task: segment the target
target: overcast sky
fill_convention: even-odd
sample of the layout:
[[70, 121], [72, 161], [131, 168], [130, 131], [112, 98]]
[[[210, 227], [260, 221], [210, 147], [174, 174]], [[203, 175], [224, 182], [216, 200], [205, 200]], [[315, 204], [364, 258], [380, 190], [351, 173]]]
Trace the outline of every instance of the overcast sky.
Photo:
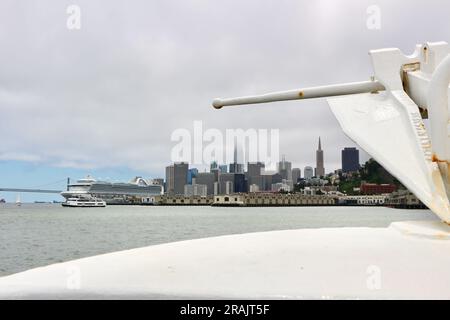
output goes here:
[[[114, 176], [114, 168], [120, 168], [122, 175], [139, 173], [147, 177], [164, 176], [164, 166], [170, 164], [171, 134], [177, 127], [192, 130], [194, 120], [202, 120], [204, 128], [253, 128], [280, 129], [280, 152], [297, 167], [314, 164], [318, 135], [322, 137], [326, 170], [331, 171], [340, 167], [340, 149], [354, 145], [342, 132], [325, 100], [286, 102], [216, 110], [211, 107], [212, 98], [253, 94], [311, 86], [369, 79], [372, 73], [368, 52], [371, 48], [398, 47], [408, 54], [412, 52], [416, 44], [428, 41], [450, 41], [449, 21], [450, 5], [444, 1], [280, 1], [248, 0], [208, 1], [204, 0], [142, 1], [35, 1], [1, 0], [0, 5], [0, 59], [1, 63], [0, 82], [0, 177], [22, 169], [25, 164], [56, 170], [63, 178], [66, 172], [80, 174], [107, 171]], [[81, 30], [67, 29], [67, 6], [77, 4], [81, 10]], [[381, 28], [373, 31], [367, 28], [367, 7], [376, 4], [381, 10]], [[41, 173], [38, 178], [46, 183], [46, 175]]]

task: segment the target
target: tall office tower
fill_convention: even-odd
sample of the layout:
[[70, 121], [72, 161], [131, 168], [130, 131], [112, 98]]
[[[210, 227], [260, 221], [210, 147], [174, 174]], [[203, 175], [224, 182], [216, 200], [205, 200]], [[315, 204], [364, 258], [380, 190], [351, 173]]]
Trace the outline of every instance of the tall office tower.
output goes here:
[[262, 173], [266, 165], [262, 162], [249, 162], [247, 166], [246, 179], [247, 177], [248, 186], [254, 184], [258, 186], [259, 190], [263, 190], [262, 177]]
[[192, 184], [192, 181], [198, 173], [198, 169], [196, 168], [192, 168], [188, 170], [187, 184]]
[[308, 166], [307, 165], [304, 169], [304, 178], [305, 180], [309, 180], [314, 176], [313, 169], [312, 167]]
[[165, 178], [165, 193], [172, 194], [174, 193], [174, 166], [172, 165], [166, 167]]
[[225, 189], [224, 194], [232, 194], [233, 192], [234, 187], [233, 186], [233, 182], [231, 181], [226, 181], [225, 185]]
[[244, 168], [243, 164], [241, 164], [234, 162], [229, 165], [229, 173], [242, 173], [244, 172]]
[[292, 168], [291, 170], [292, 165], [291, 162], [289, 162], [285, 160], [285, 156], [283, 154], [282, 161], [277, 163], [277, 172], [281, 175], [282, 179], [292, 181]]
[[224, 165], [219, 165], [219, 172], [222, 173], [227, 173], [227, 166], [226, 164]]
[[359, 171], [358, 170], [360, 169], [359, 158], [359, 150], [353, 147], [349, 148], [350, 147], [347, 147], [342, 150], [341, 156], [342, 162], [342, 172], [346, 173]]
[[318, 149], [316, 152], [316, 167], [315, 176], [317, 177], [321, 177], [325, 176], [324, 161], [324, 156], [323, 151], [321, 147], [321, 140], [319, 136]]
[[193, 178], [193, 184], [202, 185], [206, 185], [207, 189], [206, 191], [207, 195], [212, 195], [214, 194], [214, 190], [215, 174], [214, 172], [202, 172], [197, 174], [195, 178]]
[[247, 182], [246, 178], [244, 173], [237, 173], [235, 174], [234, 175], [234, 192], [237, 193], [245, 193], [248, 191]]
[[[220, 194], [227, 194], [232, 193], [234, 190], [234, 182], [235, 174], [233, 173], [224, 173], [219, 175], [218, 188], [219, 189], [218, 192]], [[227, 184], [228, 185], [230, 184], [230, 182], [233, 187], [231, 189], [227, 189]], [[227, 193], [227, 190], [230, 191]]]
[[292, 180], [294, 185], [296, 184], [301, 177], [301, 169], [299, 168], [293, 168], [292, 171]]
[[280, 183], [283, 180], [280, 174], [278, 173], [277, 173], [266, 172], [262, 174], [262, 183], [264, 188], [261, 190], [267, 191], [271, 191], [272, 187], [272, 184]]
[[247, 176], [249, 177], [256, 176], [260, 176], [262, 173], [265, 167], [265, 164], [262, 162], [249, 162], [247, 168]]
[[211, 162], [210, 167], [210, 171], [215, 170], [213, 169], [218, 169], [218, 165], [216, 161], [212, 161], [214, 162]]
[[244, 168], [243, 164], [239, 163], [238, 162], [237, 139], [235, 139], [234, 146], [234, 162], [229, 165], [229, 173], [244, 173]]
[[214, 175], [214, 182], [217, 182], [218, 181], [218, 177], [220, 173], [219, 169], [217, 168], [213, 169], [211, 169], [210, 172], [211, 173]]
[[184, 187], [187, 183], [188, 175], [188, 167], [189, 167], [188, 163], [182, 162], [178, 163], [174, 163], [173, 165], [166, 167], [166, 192], [170, 194], [183, 195], [184, 193]]

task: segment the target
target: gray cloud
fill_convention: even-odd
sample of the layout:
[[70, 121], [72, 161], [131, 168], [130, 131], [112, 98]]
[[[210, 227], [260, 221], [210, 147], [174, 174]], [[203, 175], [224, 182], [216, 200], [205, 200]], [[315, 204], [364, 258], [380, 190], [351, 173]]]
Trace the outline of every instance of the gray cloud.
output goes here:
[[[2, 45], [0, 52], [0, 134], [3, 138], [0, 147], [0, 159], [12, 159], [39, 162], [60, 166], [89, 168], [115, 166], [128, 166], [152, 175], [162, 175], [164, 166], [170, 161], [170, 132], [181, 127], [191, 129], [194, 120], [203, 120], [205, 128], [280, 128], [281, 150], [294, 165], [302, 167], [313, 164], [318, 135], [322, 136], [327, 170], [340, 167], [340, 148], [354, 145], [342, 132], [324, 100], [277, 103], [216, 111], [210, 107], [211, 99], [220, 96], [233, 96], [324, 84], [368, 79], [372, 72], [367, 52], [372, 48], [399, 47], [406, 53], [412, 52], [415, 44], [427, 41], [449, 40], [448, 16], [449, 4], [439, 1], [375, 1], [262, 1], [258, 0], [216, 2], [203, 0], [171, 1], [32, 1], [25, 1], [2, 1], [0, 5], [0, 38]], [[66, 7], [74, 3], [81, 7], [81, 31], [69, 31], [66, 27]], [[382, 16], [381, 30], [375, 31], [366, 29], [366, 8], [372, 4], [379, 4]]]

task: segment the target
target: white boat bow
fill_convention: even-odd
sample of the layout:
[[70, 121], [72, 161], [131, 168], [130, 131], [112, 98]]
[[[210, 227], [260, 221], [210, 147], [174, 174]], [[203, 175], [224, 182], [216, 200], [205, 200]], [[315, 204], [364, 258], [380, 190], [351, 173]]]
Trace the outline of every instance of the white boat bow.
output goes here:
[[163, 244], [91, 257], [43, 267], [0, 278], [0, 299], [50, 298], [55, 299], [103, 299], [107, 298], [134, 299], [182, 298], [301, 299], [450, 299], [450, 227], [438, 221], [394, 222], [387, 228], [336, 228], [277, 231], [224, 236]]

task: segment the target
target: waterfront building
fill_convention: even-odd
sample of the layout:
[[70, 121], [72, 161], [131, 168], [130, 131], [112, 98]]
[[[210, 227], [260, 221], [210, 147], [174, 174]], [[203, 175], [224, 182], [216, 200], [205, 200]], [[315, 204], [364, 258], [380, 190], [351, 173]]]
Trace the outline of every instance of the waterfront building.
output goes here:
[[155, 196], [150, 203], [156, 205], [163, 205], [161, 206], [168, 205], [172, 206], [175, 205], [198, 205], [202, 206], [211, 205], [213, 202], [213, 197], [192, 196], [176, 195], [168, 195], [166, 194], [164, 195]]
[[380, 194], [388, 194], [393, 192], [397, 189], [396, 185], [392, 184], [384, 184], [366, 183], [362, 183], [360, 187], [360, 193], [363, 194], [367, 195]]
[[[216, 181], [216, 173], [212, 172], [202, 172], [197, 174], [195, 178], [193, 178], [193, 184], [201, 185], [205, 185], [207, 188], [207, 195], [213, 195], [214, 193], [214, 184]], [[216, 171], [217, 173], [217, 170], [213, 170]]]
[[342, 203], [349, 205], [371, 206], [384, 205], [387, 199], [388, 199], [388, 195], [350, 195], [348, 196], [344, 196], [339, 198], [339, 202]]
[[244, 204], [244, 195], [239, 195], [235, 194], [231, 195], [232, 194], [228, 194], [226, 195], [219, 195], [214, 197], [214, 200], [212, 204], [214, 206], [243, 206]]
[[427, 208], [413, 193], [408, 190], [401, 189], [393, 192], [387, 197], [385, 205], [398, 208], [417, 209], [425, 209]]
[[324, 195], [305, 195], [297, 193], [295, 194], [285, 194], [269, 192], [265, 193], [259, 192], [257, 193], [239, 194], [214, 196], [213, 206], [331, 206], [336, 204], [335, 198]]
[[203, 197], [207, 197], [207, 186], [202, 184], [186, 184], [184, 187], [184, 196], [187, 197], [192, 197], [196, 196]]
[[181, 195], [184, 194], [184, 187], [187, 183], [188, 173], [188, 163], [182, 162], [172, 164], [166, 168], [166, 192], [170, 194], [177, 194]]
[[321, 147], [321, 140], [319, 136], [318, 149], [316, 152], [316, 165], [315, 176], [317, 177], [321, 177], [325, 176], [324, 159], [324, 155], [323, 151]]
[[359, 158], [359, 150], [353, 147], [349, 148], [350, 147], [347, 147], [342, 150], [341, 154], [342, 168], [342, 172], [344, 173], [355, 172], [359, 170], [360, 169]]
[[298, 183], [298, 181], [301, 177], [301, 169], [299, 168], [293, 168], [292, 171], [291, 175], [292, 177], [292, 181], [294, 185]]
[[314, 176], [313, 169], [312, 167], [308, 166], [307, 165], [304, 169], [304, 178], [305, 180], [309, 180]]

